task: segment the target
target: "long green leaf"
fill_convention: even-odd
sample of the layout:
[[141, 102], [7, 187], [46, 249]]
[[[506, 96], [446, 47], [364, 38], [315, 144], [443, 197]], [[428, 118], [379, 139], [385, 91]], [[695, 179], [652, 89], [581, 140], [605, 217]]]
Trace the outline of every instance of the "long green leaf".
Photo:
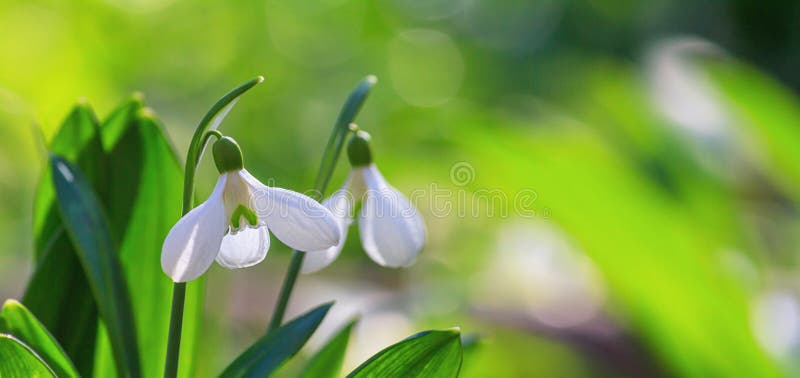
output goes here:
[[332, 302], [320, 306], [291, 321], [260, 339], [232, 362], [220, 376], [225, 378], [238, 377], [267, 377], [289, 358], [297, 353], [307, 341], [320, 324], [332, 305]]
[[125, 280], [102, 208], [87, 180], [77, 168], [63, 158], [53, 155], [50, 160], [58, 207], [66, 229], [80, 259], [96, 301], [102, 318], [106, 325], [114, 354], [119, 376], [136, 377], [141, 376], [135, 329], [128, 291]]
[[5, 334], [0, 334], [0, 377], [8, 377], [13, 378], [20, 377], [28, 377], [32, 378], [45, 377], [55, 377], [54, 373], [40, 357], [29, 347], [13, 336]]
[[351, 332], [358, 320], [353, 320], [344, 327], [324, 346], [311, 358], [300, 376], [308, 378], [313, 378], [338, 377], [342, 368], [345, 355]]
[[[77, 165], [95, 186], [105, 180], [105, 155], [103, 150], [99, 123], [95, 114], [92, 109], [87, 103], [81, 102], [75, 106], [66, 118], [48, 146], [50, 152], [61, 156]], [[45, 172], [37, 186], [33, 217], [35, 245], [35, 250], [37, 261], [41, 259], [48, 246], [53, 243], [54, 236], [58, 234], [61, 227], [54, 201], [55, 199], [50, 172]]]
[[20, 303], [14, 300], [6, 300], [0, 312], [0, 333], [9, 334], [26, 344], [40, 356], [42, 360], [46, 362], [59, 377], [77, 377], [79, 374], [67, 355], [55, 339], [39, 321]]
[[[49, 166], [47, 166], [38, 185], [34, 205], [34, 242], [37, 264], [22, 301], [57, 339], [75, 364], [81, 375], [92, 376], [98, 318], [96, 305], [79, 260], [64, 228], [55, 203], [55, 195]], [[97, 120], [91, 108], [85, 103], [77, 104], [64, 121], [49, 146], [51, 152], [60, 155], [77, 164], [80, 169], [87, 174], [99, 194], [105, 186], [105, 154], [102, 147]]]
[[[142, 355], [142, 371], [144, 376], [157, 376], [163, 373], [169, 322], [169, 309], [172, 291], [172, 282], [164, 276], [160, 266], [161, 245], [175, 220], [180, 218], [182, 183], [183, 178], [181, 166], [159, 123], [149, 109], [142, 109], [135, 113], [122, 113], [123, 106], [102, 125], [102, 132], [120, 133], [108, 154], [113, 165], [111, 172], [108, 214], [112, 232], [120, 241], [120, 260], [128, 282], [128, 286], [137, 288], [131, 295], [140, 350], [149, 352]], [[192, 376], [194, 352], [197, 342], [195, 335], [200, 322], [199, 313], [203, 291], [202, 282], [193, 282], [188, 286], [186, 315], [183, 328], [181, 362], [183, 368], [179, 370], [182, 376]], [[105, 337], [105, 331], [101, 333], [95, 370], [99, 376], [113, 374], [112, 357], [109, 344]], [[121, 114], [125, 114], [129, 119], [123, 120]]]
[[460, 332], [456, 329], [436, 331], [425, 331], [410, 337], [379, 352], [353, 371], [347, 377], [457, 377], [462, 363], [462, 352], [460, 338]]

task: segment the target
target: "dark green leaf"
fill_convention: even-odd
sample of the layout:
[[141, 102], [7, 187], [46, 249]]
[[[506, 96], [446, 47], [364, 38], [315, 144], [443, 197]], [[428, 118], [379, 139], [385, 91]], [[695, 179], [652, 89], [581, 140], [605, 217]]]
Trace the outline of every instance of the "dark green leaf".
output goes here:
[[101, 316], [106, 325], [114, 354], [119, 376], [140, 376], [139, 356], [130, 300], [125, 280], [114, 244], [111, 237], [109, 227], [99, 201], [87, 180], [77, 168], [63, 158], [53, 155], [50, 160], [58, 207], [66, 230], [76, 250], [93, 293]]
[[[137, 113], [131, 115], [108, 156], [113, 165], [111, 172], [108, 213], [112, 232], [120, 241], [120, 259], [129, 287], [137, 287], [130, 293], [137, 325], [137, 336], [140, 350], [149, 352], [142, 355], [142, 370], [144, 377], [163, 375], [166, 351], [172, 290], [172, 282], [163, 274], [160, 264], [160, 254], [163, 241], [173, 224], [180, 218], [183, 178], [181, 166], [159, 123], [148, 109], [142, 109]], [[178, 369], [182, 376], [192, 376], [194, 350], [197, 340], [195, 336], [201, 319], [199, 315], [203, 292], [201, 279], [188, 284], [183, 328], [181, 361], [183, 368]], [[96, 374], [102, 376], [114, 374], [110, 346], [103, 333], [98, 348]], [[104, 137], [108, 127], [120, 127], [103, 123]], [[123, 123], [118, 115], [116, 123]]]
[[54, 373], [40, 357], [29, 347], [19, 340], [10, 335], [4, 334], [0, 334], [0, 376], [13, 378], [20, 377], [55, 377]]
[[0, 332], [12, 335], [35, 351], [41, 359], [47, 363], [59, 377], [78, 377], [78, 372], [64, 351], [55, 339], [39, 321], [20, 303], [14, 300], [7, 300], [0, 313]]
[[[22, 301], [38, 318], [60, 343], [75, 364], [81, 375], [92, 376], [98, 314], [94, 299], [75, 251], [63, 227], [56, 205], [51, 173], [49, 165], [45, 168], [37, 189], [34, 206], [34, 242], [37, 264]], [[95, 115], [89, 105], [81, 103], [75, 106], [51, 142], [49, 149], [54, 153], [67, 157], [89, 175], [96, 189], [104, 188], [105, 177], [104, 168], [105, 157]]]
[[436, 331], [425, 331], [410, 337], [383, 350], [372, 357], [347, 376], [349, 377], [457, 377], [462, 363], [462, 354], [460, 338], [460, 332], [456, 329]]
[[300, 377], [314, 378], [339, 377], [351, 332], [357, 320], [353, 320], [332, 337], [330, 341], [317, 352], [310, 360], [303, 371]]
[[257, 341], [226, 368], [220, 377], [264, 377], [268, 376], [289, 358], [297, 353], [307, 341], [319, 325], [332, 305], [332, 303], [327, 303], [316, 308], [287, 323], [274, 331], [269, 333]]

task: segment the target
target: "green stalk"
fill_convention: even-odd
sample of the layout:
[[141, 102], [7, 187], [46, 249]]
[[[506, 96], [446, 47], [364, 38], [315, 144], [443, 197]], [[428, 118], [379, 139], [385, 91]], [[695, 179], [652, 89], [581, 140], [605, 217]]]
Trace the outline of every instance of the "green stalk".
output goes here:
[[[311, 197], [320, 202], [328, 185], [339, 158], [350, 125], [359, 111], [371, 88], [377, 81], [375, 76], [370, 75], [363, 79], [351, 93], [342, 108], [332, 131], [324, 152]], [[280, 293], [267, 332], [272, 332], [281, 326], [289, 300], [293, 291], [305, 255], [303, 251], [294, 250]]]
[[[187, 155], [185, 166], [182, 211], [183, 216], [193, 208], [194, 185], [196, 170], [208, 140], [212, 136], [217, 136], [221, 135], [216, 129], [241, 95], [256, 85], [264, 81], [264, 77], [260, 76], [237, 87], [224, 96], [213, 105], [200, 122], [192, 138]], [[168, 378], [173, 378], [177, 376], [182, 328], [186, 289], [186, 282], [174, 283], [173, 292], [164, 376]]]

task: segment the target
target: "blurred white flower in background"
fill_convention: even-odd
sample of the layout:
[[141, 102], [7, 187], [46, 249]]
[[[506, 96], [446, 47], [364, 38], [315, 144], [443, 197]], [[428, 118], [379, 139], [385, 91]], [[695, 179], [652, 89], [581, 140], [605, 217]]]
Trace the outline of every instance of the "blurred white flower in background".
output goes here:
[[766, 351], [777, 358], [787, 358], [800, 344], [800, 305], [796, 296], [787, 291], [779, 290], [765, 291], [753, 301], [751, 312], [751, 327], [757, 340]]
[[333, 280], [329, 277], [309, 276], [297, 288], [297, 302], [292, 304], [289, 310], [289, 318], [299, 315], [321, 303], [335, 300], [335, 304], [308, 343], [309, 354], [312, 354], [321, 348], [343, 327], [351, 320], [358, 318], [348, 344], [343, 371], [350, 371], [379, 351], [415, 333], [415, 329], [408, 315], [406, 293], [377, 287], [374, 282], [363, 280]]
[[657, 110], [673, 125], [699, 138], [720, 138], [727, 131], [729, 121], [724, 107], [717, 94], [705, 75], [698, 67], [696, 61], [700, 57], [722, 53], [715, 45], [697, 38], [675, 38], [658, 42], [648, 51], [646, 59], [646, 68], [651, 98]]
[[474, 301], [487, 306], [517, 310], [522, 306], [527, 308], [537, 320], [551, 327], [569, 327], [579, 325], [594, 319], [602, 308], [605, 298], [605, 290], [600, 276], [590, 259], [574, 249], [559, 230], [544, 221], [517, 221], [500, 229], [494, 254], [479, 281], [480, 286]]

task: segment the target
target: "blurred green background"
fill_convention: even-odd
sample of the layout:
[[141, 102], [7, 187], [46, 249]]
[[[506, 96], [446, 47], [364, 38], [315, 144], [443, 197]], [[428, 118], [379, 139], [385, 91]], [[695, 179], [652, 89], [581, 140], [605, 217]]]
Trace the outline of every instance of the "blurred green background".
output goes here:
[[[368, 73], [380, 78], [356, 123], [373, 135], [376, 162], [389, 182], [414, 199], [426, 220], [430, 242], [414, 267], [390, 271], [373, 264], [362, 251], [353, 228], [341, 258], [327, 270], [301, 278], [289, 312], [294, 315], [331, 298], [338, 302], [307, 349], [309, 353], [352, 316], [361, 316], [345, 365], [350, 369], [381, 348], [421, 329], [457, 326], [479, 340], [467, 350], [462, 373], [465, 377], [509, 376], [797, 376], [800, 372], [800, 286], [797, 253], [800, 240], [800, 69], [800, 3], [789, 1], [639, 1], [553, 0], [531, 1], [445, 0], [210, 1], [150, 0], [7, 1], [0, 2], [0, 279], [0, 297], [20, 297], [32, 268], [31, 213], [33, 189], [44, 162], [40, 132], [48, 139], [76, 100], [86, 98], [102, 117], [136, 90], [163, 120], [181, 157], [201, 116], [228, 89], [261, 73], [267, 80], [243, 98], [221, 128], [241, 142], [247, 168], [265, 182], [300, 191], [310, 188], [338, 109], [353, 86]], [[238, 272], [212, 267], [208, 281], [199, 376], [214, 376], [264, 329], [290, 256], [286, 247], [275, 242], [265, 263]], [[205, 158], [198, 185], [201, 198], [213, 187], [215, 171]], [[331, 187], [342, 184], [349, 168], [343, 159]]]

